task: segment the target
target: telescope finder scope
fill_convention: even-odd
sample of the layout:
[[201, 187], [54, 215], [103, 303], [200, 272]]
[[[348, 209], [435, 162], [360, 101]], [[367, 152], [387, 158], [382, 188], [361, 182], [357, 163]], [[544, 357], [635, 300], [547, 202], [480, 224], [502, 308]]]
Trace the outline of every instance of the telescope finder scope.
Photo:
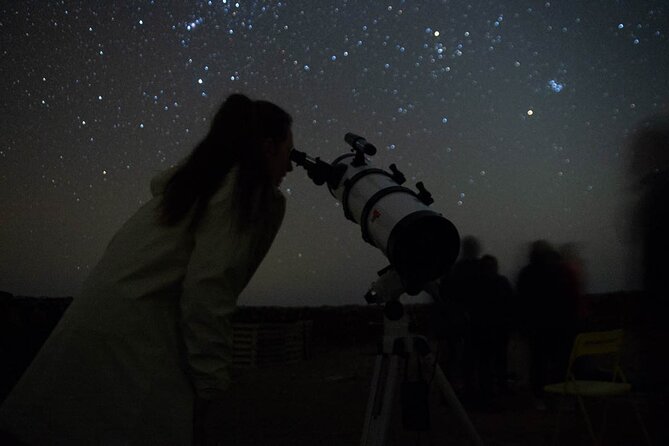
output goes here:
[[348, 132], [345, 136], [345, 142], [351, 146], [355, 150], [371, 156], [375, 154], [377, 150], [375, 146], [366, 141], [364, 137]]

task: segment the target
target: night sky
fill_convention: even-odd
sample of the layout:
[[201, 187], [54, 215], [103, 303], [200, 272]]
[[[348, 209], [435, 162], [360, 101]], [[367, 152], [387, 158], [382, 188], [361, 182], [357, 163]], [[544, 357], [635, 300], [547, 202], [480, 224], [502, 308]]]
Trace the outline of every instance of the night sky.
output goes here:
[[[627, 148], [629, 134], [640, 120], [669, 109], [669, 7], [665, 1], [333, 1], [272, 2], [219, 0], [182, 2], [4, 1], [0, 11], [1, 54], [0, 189], [0, 289], [19, 295], [74, 296], [117, 228], [149, 198], [149, 179], [186, 156], [206, 132], [217, 107], [233, 91], [276, 102], [293, 115], [296, 148], [329, 161], [349, 150], [342, 140], [346, 131], [363, 135], [380, 150], [371, 162], [382, 169], [395, 162], [407, 177], [409, 187], [422, 180], [436, 199], [432, 207], [454, 222], [462, 235], [479, 236], [484, 252], [498, 256], [502, 272], [513, 280], [526, 259], [527, 243], [542, 238], [555, 243], [576, 242], [584, 259], [588, 292], [605, 292], [638, 287], [627, 222], [630, 195]], [[298, 166], [281, 185], [288, 200], [286, 218], [272, 249], [241, 298], [240, 305], [328, 305], [364, 303], [362, 296], [387, 262], [381, 252], [362, 241], [359, 227], [344, 218], [341, 207], [324, 187], [315, 186]]]

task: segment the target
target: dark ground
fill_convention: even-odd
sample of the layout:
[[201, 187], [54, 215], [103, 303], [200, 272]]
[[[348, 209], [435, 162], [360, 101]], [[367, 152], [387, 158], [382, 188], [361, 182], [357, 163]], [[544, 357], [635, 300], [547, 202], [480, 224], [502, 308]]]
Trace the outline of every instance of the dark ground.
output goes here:
[[[345, 307], [267, 308], [241, 307], [233, 319], [238, 322], [292, 322], [298, 320], [313, 320], [308, 358], [297, 362], [256, 368], [236, 369], [228, 407], [219, 414], [217, 429], [221, 445], [313, 445], [359, 445], [381, 326], [381, 310], [375, 307], [349, 306]], [[649, 384], [655, 370], [666, 370], [666, 328], [660, 328], [659, 335], [647, 327], [664, 327], [657, 323], [650, 324], [640, 297], [626, 292], [591, 297], [592, 316], [588, 322], [588, 331], [623, 327], [626, 331], [623, 366], [636, 394], [635, 398], [655, 445], [663, 445], [669, 431], [669, 413], [666, 400], [658, 400], [656, 387]], [[549, 445], [554, 429], [556, 400], [547, 400], [547, 410], [539, 410], [527, 387], [527, 345], [521, 337], [513, 336], [509, 346], [510, 391], [500, 395], [484, 406], [464, 405], [467, 413], [485, 444], [502, 446], [519, 445]], [[19, 298], [3, 293], [2, 298], [0, 401], [13, 386], [72, 299]], [[399, 404], [395, 404], [390, 436], [392, 445], [470, 445], [469, 437], [452, 408], [444, 404], [433, 385], [430, 397], [431, 429], [420, 436], [402, 429]], [[629, 404], [619, 401], [610, 403], [604, 445], [646, 445], [641, 429]], [[573, 403], [568, 403], [561, 427], [560, 445], [592, 445], [581, 414]], [[435, 352], [433, 311], [429, 305], [406, 306], [418, 333], [427, 335]], [[590, 404], [596, 418], [602, 413], [602, 404]]]
[[[230, 411], [221, 414], [220, 437], [226, 441], [220, 444], [249, 445], [314, 445], [327, 446], [359, 444], [363, 426], [376, 349], [374, 343], [350, 348], [317, 353], [310, 359], [297, 363], [260, 369], [237, 370]], [[554, 429], [556, 401], [549, 400], [548, 410], [538, 410], [533, 399], [520, 382], [515, 389], [497, 397], [489, 406], [476, 408], [466, 407], [467, 412], [477, 431], [486, 445], [549, 445]], [[471, 445], [469, 436], [452, 409], [442, 403], [434, 385], [430, 397], [432, 429], [420, 436], [403, 430], [399, 417], [400, 405], [394, 405], [395, 418], [391, 424], [391, 445]], [[630, 445], [645, 444], [643, 435], [630, 405], [620, 401], [609, 405], [604, 445]], [[561, 425], [560, 444], [567, 445], [592, 444], [581, 415], [573, 404], [567, 404]], [[637, 397], [636, 401], [648, 425], [648, 408], [643, 397]], [[522, 360], [522, 347], [518, 346], [515, 362]], [[591, 406], [595, 414], [601, 414], [601, 403]]]

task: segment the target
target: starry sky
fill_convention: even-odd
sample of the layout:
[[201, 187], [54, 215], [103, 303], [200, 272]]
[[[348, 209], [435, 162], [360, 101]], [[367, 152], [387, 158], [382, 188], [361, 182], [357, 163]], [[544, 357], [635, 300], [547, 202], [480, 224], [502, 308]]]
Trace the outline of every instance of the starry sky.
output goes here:
[[[626, 152], [628, 135], [641, 119], [669, 110], [669, 6], [664, 0], [612, 1], [306, 1], [48, 1], [3, 2], [0, 11], [2, 117], [0, 127], [0, 289], [19, 295], [74, 296], [117, 228], [149, 198], [149, 180], [184, 157], [205, 134], [218, 105], [233, 91], [276, 102], [293, 115], [296, 148], [329, 161], [349, 150], [342, 139], [347, 131], [362, 135], [379, 149], [372, 164], [385, 169], [393, 162], [406, 174], [408, 187], [422, 180], [436, 201], [431, 207], [453, 221], [462, 235], [478, 236], [485, 252], [499, 257], [501, 271], [513, 281], [526, 260], [527, 244], [535, 239], [576, 243], [584, 260], [588, 292], [609, 292], [639, 286], [627, 223], [630, 197]], [[299, 167], [284, 180], [282, 189], [287, 198], [287, 215], [273, 247], [239, 302], [244, 305], [319, 305], [358, 304], [386, 261], [381, 252], [362, 241], [359, 227], [344, 218], [341, 207], [324, 187], [315, 186]]]

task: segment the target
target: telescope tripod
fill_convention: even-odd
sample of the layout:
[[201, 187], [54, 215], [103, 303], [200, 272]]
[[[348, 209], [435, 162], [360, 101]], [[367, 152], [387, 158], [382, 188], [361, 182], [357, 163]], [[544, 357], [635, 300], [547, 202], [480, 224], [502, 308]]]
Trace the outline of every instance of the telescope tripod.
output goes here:
[[[432, 380], [437, 385], [444, 399], [467, 431], [474, 445], [482, 446], [483, 443], [433, 354], [425, 337], [409, 333], [408, 320], [402, 309], [402, 315], [396, 320], [389, 319], [388, 315], [384, 315], [384, 334], [375, 363], [360, 446], [385, 446], [387, 439], [398, 387], [401, 389], [400, 398], [402, 409], [402, 423], [405, 429], [411, 431], [425, 431], [430, 430], [429, 401], [430, 384], [425, 378], [422, 372], [433, 370]], [[405, 380], [400, 383], [399, 378], [403, 368]], [[394, 301], [395, 309], [401, 303]]]

